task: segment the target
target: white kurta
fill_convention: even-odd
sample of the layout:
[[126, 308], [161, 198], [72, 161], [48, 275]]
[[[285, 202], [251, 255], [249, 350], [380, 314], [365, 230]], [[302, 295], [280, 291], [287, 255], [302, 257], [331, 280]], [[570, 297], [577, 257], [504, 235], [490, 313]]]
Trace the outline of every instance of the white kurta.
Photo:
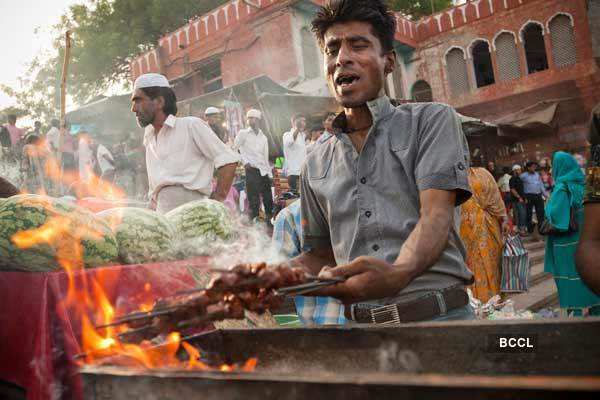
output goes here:
[[261, 130], [257, 133], [251, 128], [246, 128], [239, 132], [235, 139], [234, 148], [240, 152], [241, 156], [242, 162], [260, 170], [260, 174], [264, 176], [268, 175], [272, 179], [272, 170], [268, 160], [269, 151], [267, 138]]
[[85, 182], [89, 181], [90, 178], [93, 173], [94, 164], [93, 153], [89, 141], [85, 138], [81, 138], [78, 143], [78, 157], [79, 175], [81, 180]]
[[231, 149], [223, 143], [203, 120], [195, 117], [185, 117], [179, 118], [169, 114], [160, 131], [156, 135], [153, 125], [148, 125], [145, 130], [144, 143], [146, 150], [146, 158], [149, 186], [149, 198], [155, 200], [158, 193], [165, 186], [181, 186], [188, 190], [197, 191], [206, 196], [211, 195], [211, 181], [215, 168], [219, 168], [227, 164], [239, 162], [239, 156]]
[[283, 141], [283, 150], [285, 161], [283, 172], [287, 175], [299, 175], [307, 153], [306, 144], [306, 138], [304, 133], [298, 133], [295, 140], [293, 136], [294, 132], [293, 131], [289, 131], [283, 134], [282, 143]]

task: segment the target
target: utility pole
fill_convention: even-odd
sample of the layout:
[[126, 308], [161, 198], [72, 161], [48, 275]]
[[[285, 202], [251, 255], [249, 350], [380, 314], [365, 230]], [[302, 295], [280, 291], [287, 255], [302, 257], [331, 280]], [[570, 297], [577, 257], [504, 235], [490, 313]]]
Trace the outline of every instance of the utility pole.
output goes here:
[[62, 195], [62, 151], [64, 140], [64, 136], [66, 133], [66, 93], [68, 72], [68, 68], [70, 60], [72, 42], [71, 44], [71, 31], [67, 30], [65, 37], [65, 50], [61, 76], [60, 93], [60, 122], [59, 143], [57, 155], [57, 166], [60, 174], [58, 187], [61, 195]]

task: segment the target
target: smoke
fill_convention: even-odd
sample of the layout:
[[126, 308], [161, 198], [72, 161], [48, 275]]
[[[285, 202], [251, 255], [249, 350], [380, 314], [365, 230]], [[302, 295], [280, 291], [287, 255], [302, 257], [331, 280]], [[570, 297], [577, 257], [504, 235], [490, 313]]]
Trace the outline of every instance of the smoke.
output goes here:
[[20, 186], [22, 179], [22, 174], [21, 174], [18, 162], [15, 160], [10, 160], [4, 159], [0, 161], [0, 176], [7, 180], [14, 185], [18, 187]]
[[196, 238], [183, 240], [177, 245], [179, 257], [192, 256], [210, 256], [214, 268], [228, 268], [241, 263], [252, 263], [263, 262], [276, 264], [284, 262], [288, 259], [273, 245], [271, 238], [263, 225], [249, 222], [247, 218], [236, 213], [232, 218], [233, 229], [235, 233], [233, 238], [229, 240], [223, 240], [211, 234]]

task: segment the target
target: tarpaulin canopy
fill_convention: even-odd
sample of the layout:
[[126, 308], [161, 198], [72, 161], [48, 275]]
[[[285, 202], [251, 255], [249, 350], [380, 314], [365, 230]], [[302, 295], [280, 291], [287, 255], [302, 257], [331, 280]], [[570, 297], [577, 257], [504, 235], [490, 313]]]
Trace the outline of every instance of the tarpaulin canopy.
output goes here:
[[125, 139], [133, 132], [140, 131], [136, 122], [134, 113], [130, 111], [131, 107], [130, 102], [131, 94], [124, 94], [115, 96], [107, 97], [91, 102], [75, 110], [71, 111], [66, 114], [66, 119], [73, 127], [84, 126], [91, 130], [92, 135], [99, 139], [102, 143], [117, 143]]
[[530, 131], [541, 134], [550, 133], [554, 132], [555, 126], [554, 122], [559, 102], [560, 101], [541, 101], [527, 108], [511, 114], [507, 115], [495, 120], [494, 123], [499, 126], [498, 133], [501, 136], [511, 136], [516, 133], [517, 134], [524, 131]]
[[190, 115], [201, 115], [208, 106], [223, 107], [225, 101], [236, 101], [247, 106], [253, 106], [257, 105], [259, 96], [264, 93], [279, 94], [294, 94], [298, 93], [280, 85], [267, 76], [262, 75], [228, 87], [210, 93], [184, 100], [178, 102], [178, 107], [182, 113]]

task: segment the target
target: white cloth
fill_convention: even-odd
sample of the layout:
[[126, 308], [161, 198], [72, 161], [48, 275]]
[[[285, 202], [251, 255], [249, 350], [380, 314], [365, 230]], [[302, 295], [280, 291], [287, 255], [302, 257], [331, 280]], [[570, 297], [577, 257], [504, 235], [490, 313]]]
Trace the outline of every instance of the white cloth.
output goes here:
[[53, 127], [47, 132], [46, 137], [46, 141], [48, 150], [52, 151], [56, 151], [58, 149], [59, 145], [59, 140], [60, 132], [58, 128], [54, 127]]
[[283, 133], [283, 139], [282, 137], [283, 146], [283, 150], [285, 161], [283, 171], [286, 175], [299, 175], [307, 153], [306, 142], [306, 137], [304, 132], [298, 133], [294, 141], [294, 130]]
[[181, 205], [185, 204], [192, 201], [199, 200], [207, 198], [207, 196], [198, 191], [189, 190], [179, 185], [177, 186], [167, 186], [162, 188], [156, 195], [156, 211], [162, 214], [165, 214]]
[[99, 143], [97, 150], [96, 155], [100, 169], [103, 174], [110, 170], [114, 170], [115, 168], [108, 160], [114, 161], [113, 157], [109, 150], [103, 145]]
[[497, 181], [498, 185], [501, 192], [510, 192], [510, 188], [509, 183], [511, 177], [509, 174], [505, 174]]
[[93, 152], [91, 148], [90, 144], [86, 138], [80, 138], [78, 145], [78, 154], [79, 174], [81, 181], [87, 182], [90, 178], [93, 173], [94, 162], [93, 157]]
[[150, 87], [170, 87], [168, 80], [165, 76], [157, 73], [148, 73], [140, 76], [135, 80], [134, 85], [134, 90]]
[[148, 176], [150, 198], [154, 199], [162, 187], [175, 185], [179, 185], [189, 190], [195, 190], [206, 196], [211, 195], [211, 180], [213, 176], [214, 169], [239, 161], [239, 156], [222, 142], [204, 121], [195, 117], [185, 117], [179, 118], [169, 114], [160, 131], [156, 135], [153, 125], [146, 126], [143, 143], [146, 148], [146, 160]]
[[269, 151], [267, 138], [261, 130], [257, 133], [250, 127], [240, 131], [235, 139], [234, 145], [234, 149], [240, 151], [242, 162], [260, 170], [261, 176], [265, 176], [267, 175], [272, 179], [272, 169], [269, 163], [268, 158]]

